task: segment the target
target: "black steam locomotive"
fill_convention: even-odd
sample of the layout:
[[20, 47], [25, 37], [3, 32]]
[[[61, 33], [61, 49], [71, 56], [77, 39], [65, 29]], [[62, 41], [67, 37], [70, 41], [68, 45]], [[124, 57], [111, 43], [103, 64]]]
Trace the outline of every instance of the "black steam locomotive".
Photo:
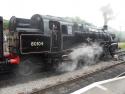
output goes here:
[[[118, 43], [114, 42], [115, 36], [114, 34], [111, 34], [102, 29], [93, 28], [89, 27], [85, 24], [74, 22], [63, 18], [50, 16], [49, 15], [45, 16], [37, 14], [36, 14], [31, 17], [31, 19], [27, 19], [17, 18], [13, 16], [10, 20], [9, 23], [9, 32], [7, 32], [4, 36], [3, 31], [3, 21], [1, 17], [0, 22], [0, 60], [1, 70], [5, 69], [4, 67], [8, 66], [15, 70], [21, 74], [26, 75], [32, 73], [33, 70], [36, 65], [39, 65], [36, 67], [47, 67], [47, 65], [52, 65], [56, 62], [60, 62], [63, 58], [65, 56], [73, 50], [70, 49], [82, 43], [98, 42], [101, 45], [106, 48], [108, 53], [109, 53], [113, 56], [114, 51], [117, 49], [117, 44]], [[4, 50], [7, 49], [7, 51]]]

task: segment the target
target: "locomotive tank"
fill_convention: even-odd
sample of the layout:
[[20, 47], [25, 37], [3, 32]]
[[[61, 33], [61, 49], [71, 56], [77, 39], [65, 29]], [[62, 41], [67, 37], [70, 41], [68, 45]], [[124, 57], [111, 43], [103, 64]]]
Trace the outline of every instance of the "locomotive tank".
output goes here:
[[[44, 31], [43, 20], [41, 16], [39, 15], [35, 15], [30, 18], [32, 19], [25, 19], [13, 17], [10, 20], [10, 28], [9, 26], [10, 34], [10, 42], [9, 42], [11, 49], [10, 47], [11, 52], [14, 52], [15, 49], [17, 54], [18, 51], [18, 54], [29, 54], [38, 53], [49, 52], [50, 50], [50, 43], [51, 39], [50, 36], [45, 34]], [[13, 37], [14, 36], [16, 37]]]

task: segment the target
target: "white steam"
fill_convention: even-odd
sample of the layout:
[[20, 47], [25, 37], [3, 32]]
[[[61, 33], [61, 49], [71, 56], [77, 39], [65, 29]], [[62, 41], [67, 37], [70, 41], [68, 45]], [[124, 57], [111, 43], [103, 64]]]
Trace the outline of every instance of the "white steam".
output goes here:
[[119, 32], [121, 31], [117, 32], [119, 31], [115, 32], [116, 34], [116, 38], [117, 36], [118, 41], [123, 42], [125, 42], [125, 32]]
[[125, 55], [123, 55], [120, 57], [120, 61], [121, 60], [125, 61]]
[[73, 53], [72, 51], [69, 55], [69, 59], [73, 60], [69, 62], [68, 60], [68, 62], [64, 62], [59, 65], [58, 70], [61, 71], [72, 71], [76, 69], [77, 67], [81, 67], [94, 64], [97, 62], [100, 56], [103, 51], [102, 47], [97, 44], [98, 43], [94, 43], [90, 45], [84, 44], [81, 45], [76, 48], [73, 49]]

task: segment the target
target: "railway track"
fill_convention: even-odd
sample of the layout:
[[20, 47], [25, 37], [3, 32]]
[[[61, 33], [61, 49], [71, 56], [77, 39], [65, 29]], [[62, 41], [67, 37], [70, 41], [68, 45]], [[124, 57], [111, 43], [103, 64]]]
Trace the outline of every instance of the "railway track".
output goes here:
[[[125, 67], [124, 61], [105, 61], [107, 62], [102, 62], [95, 65], [89, 66], [87, 66], [81, 69], [74, 71], [66, 73], [61, 74], [51, 73], [47, 74], [45, 73], [41, 75], [42, 74], [36, 74], [33, 76], [26, 78], [27, 77], [22, 78], [10, 79], [11, 80], [0, 81], [0, 94], [63, 94], [70, 93], [81, 87], [81, 83], [83, 83], [82, 87], [83, 86], [85, 86], [93, 82], [110, 78], [115, 77], [125, 71], [124, 67]], [[107, 76], [109, 77], [102, 77], [100, 78], [95, 76], [93, 79], [93, 77], [94, 75], [99, 74], [101, 75], [104, 71], [105, 74], [103, 76], [109, 75]], [[109, 70], [109, 71], [107, 74], [106, 72]], [[112, 75], [113, 73], [114, 71], [114, 75]], [[24, 80], [26, 81], [21, 81]]]
[[[40, 90], [36, 89], [33, 89], [35, 90], [30, 93], [33, 94], [68, 94], [72, 92], [74, 91], [72, 90], [76, 90], [81, 88], [81, 86], [85, 86], [93, 82], [106, 79], [106, 78], [108, 79], [111, 77], [104, 77], [104, 79], [100, 78], [102, 79], [99, 79], [99, 74], [101, 77], [101, 74], [110, 75], [112, 75], [111, 78], [114, 76], [115, 77], [119, 74], [123, 72], [124, 70], [125, 72], [125, 68], [122, 72], [120, 69], [121, 68], [122, 70], [125, 66], [125, 62], [124, 61], [120, 61], [122, 62], [106, 67], [101, 70], [94, 71], [87, 74], [82, 75], [78, 76], [75, 76], [77, 77], [71, 79], [67, 81], [61, 82], [51, 86], [49, 86], [45, 88]], [[111, 73], [113, 72], [117, 72], [113, 75]], [[95, 77], [98, 77], [96, 80]], [[118, 69], [118, 73], [117, 71]], [[82, 81], [82, 85], [81, 83]]]

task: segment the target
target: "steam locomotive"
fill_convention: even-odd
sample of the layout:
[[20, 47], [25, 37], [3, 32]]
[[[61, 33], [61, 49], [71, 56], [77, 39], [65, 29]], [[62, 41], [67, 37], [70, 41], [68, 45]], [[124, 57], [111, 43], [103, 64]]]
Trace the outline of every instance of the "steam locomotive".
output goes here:
[[106, 32], [106, 30], [94, 28], [89, 27], [85, 24], [74, 22], [63, 18], [50, 16], [48, 15], [44, 16], [44, 15], [35, 14], [29, 19], [17, 18], [14, 16], [12, 16], [9, 22], [9, 30], [10, 31], [5, 34], [3, 34], [3, 19], [4, 18], [0, 17], [0, 70], [8, 70], [8, 68], [15, 71], [20, 73], [22, 75], [28, 75], [32, 73], [32, 71], [36, 68], [34, 68], [37, 64], [37, 67], [47, 67], [48, 65], [52, 65], [56, 62], [61, 62], [66, 55], [72, 51], [71, 48], [72, 48], [82, 43], [98, 42], [100, 45], [104, 45], [102, 46], [107, 49], [107, 52], [111, 54], [113, 56], [114, 51], [117, 49], [117, 42], [114, 41], [115, 37], [115, 35], [108, 32]]

